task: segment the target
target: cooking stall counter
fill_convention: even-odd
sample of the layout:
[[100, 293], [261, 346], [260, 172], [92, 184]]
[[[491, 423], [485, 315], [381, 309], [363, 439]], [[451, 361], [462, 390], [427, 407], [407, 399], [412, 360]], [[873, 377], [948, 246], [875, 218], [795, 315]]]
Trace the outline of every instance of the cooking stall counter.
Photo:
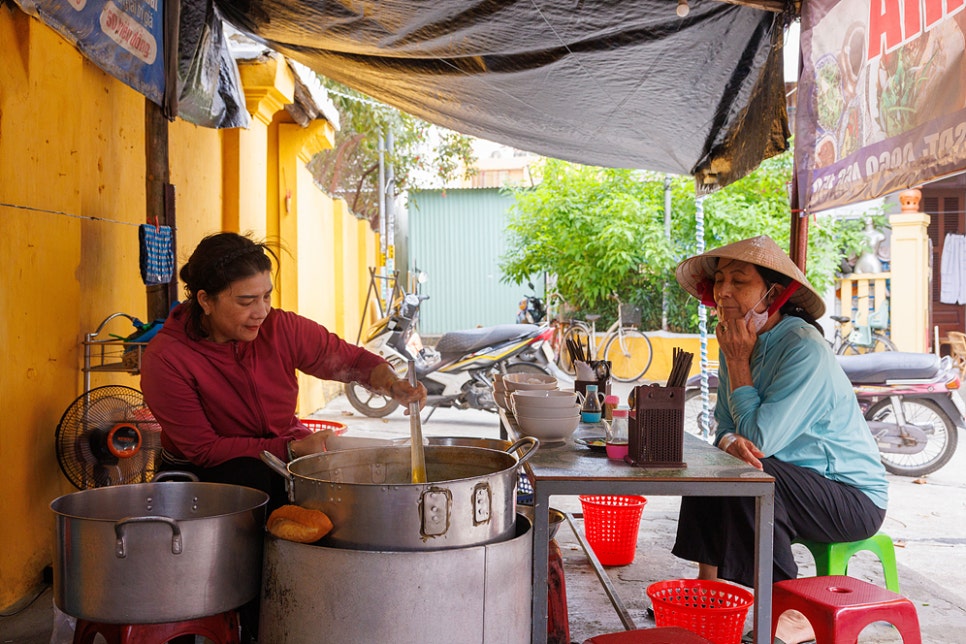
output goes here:
[[[754, 623], [756, 644], [770, 642], [774, 506], [774, 478], [686, 432], [683, 448], [685, 468], [641, 468], [593, 455], [586, 450], [576, 448], [570, 441], [556, 445], [542, 445], [524, 467], [533, 485], [534, 523], [532, 570], [533, 587], [531, 644], [545, 644], [547, 640], [548, 598], [549, 514], [550, 498], [555, 495], [745, 496], [756, 499], [755, 550], [755, 592]], [[500, 410], [501, 428], [513, 439], [521, 437], [515, 418], [504, 410]]]

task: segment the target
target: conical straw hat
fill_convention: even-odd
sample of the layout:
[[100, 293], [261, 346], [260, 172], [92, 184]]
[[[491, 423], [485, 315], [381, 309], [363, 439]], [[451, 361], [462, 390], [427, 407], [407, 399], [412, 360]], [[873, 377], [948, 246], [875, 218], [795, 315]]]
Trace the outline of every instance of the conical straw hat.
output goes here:
[[790, 278], [801, 285], [790, 297], [790, 301], [798, 305], [816, 320], [825, 313], [825, 302], [808, 282], [806, 277], [790, 258], [770, 237], [762, 235], [733, 243], [684, 260], [676, 267], [676, 278], [683, 289], [709, 306], [713, 306], [713, 297], [711, 289], [715, 270], [719, 259], [724, 258], [747, 262], [770, 269]]

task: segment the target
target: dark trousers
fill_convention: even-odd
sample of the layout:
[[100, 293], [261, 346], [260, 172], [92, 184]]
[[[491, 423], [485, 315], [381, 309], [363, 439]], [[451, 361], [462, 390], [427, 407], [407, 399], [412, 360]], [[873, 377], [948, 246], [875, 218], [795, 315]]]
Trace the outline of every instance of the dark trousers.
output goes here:
[[[791, 548], [792, 541], [798, 538], [827, 543], [854, 541], [868, 538], [877, 532], [885, 517], [885, 510], [880, 509], [861, 491], [848, 485], [830, 480], [813, 471], [770, 458], [761, 459], [764, 471], [775, 478], [774, 566], [772, 579], [776, 582], [797, 577], [798, 571]], [[682, 559], [718, 566], [718, 577], [750, 587], [754, 584], [754, 551], [755, 499], [750, 497], [686, 497], [682, 499], [675, 545], [671, 552]]]
[[[159, 471], [180, 471], [193, 473], [202, 482], [220, 483], [245, 486], [261, 490], [270, 496], [266, 511], [266, 518], [275, 509], [289, 502], [284, 478], [258, 459], [250, 458], [237, 458], [211, 468], [204, 468], [189, 464], [163, 462]], [[248, 642], [257, 638], [260, 603], [260, 598], [256, 597], [248, 603], [238, 608], [242, 642]], [[194, 635], [175, 639], [171, 644], [194, 644]]]

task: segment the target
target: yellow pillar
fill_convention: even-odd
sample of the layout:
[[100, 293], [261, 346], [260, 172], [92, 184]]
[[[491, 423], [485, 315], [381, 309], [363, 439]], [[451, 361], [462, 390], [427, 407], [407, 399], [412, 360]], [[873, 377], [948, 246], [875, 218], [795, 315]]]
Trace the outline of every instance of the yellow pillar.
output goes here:
[[918, 189], [909, 189], [899, 195], [901, 213], [889, 216], [892, 229], [891, 251], [892, 261], [891, 295], [892, 339], [900, 351], [927, 352], [929, 345], [928, 313], [930, 300], [929, 277], [929, 241], [927, 229], [930, 219], [929, 214], [918, 212], [921, 193]]

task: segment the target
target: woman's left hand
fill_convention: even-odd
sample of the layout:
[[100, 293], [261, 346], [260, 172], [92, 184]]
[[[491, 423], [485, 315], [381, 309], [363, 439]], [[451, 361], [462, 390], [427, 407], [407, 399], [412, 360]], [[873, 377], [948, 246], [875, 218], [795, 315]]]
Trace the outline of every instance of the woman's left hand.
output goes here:
[[724, 450], [727, 453], [743, 461], [759, 470], [763, 470], [763, 467], [759, 459], [764, 457], [764, 453], [750, 440], [742, 436], [735, 434], [735, 438], [728, 443]]

